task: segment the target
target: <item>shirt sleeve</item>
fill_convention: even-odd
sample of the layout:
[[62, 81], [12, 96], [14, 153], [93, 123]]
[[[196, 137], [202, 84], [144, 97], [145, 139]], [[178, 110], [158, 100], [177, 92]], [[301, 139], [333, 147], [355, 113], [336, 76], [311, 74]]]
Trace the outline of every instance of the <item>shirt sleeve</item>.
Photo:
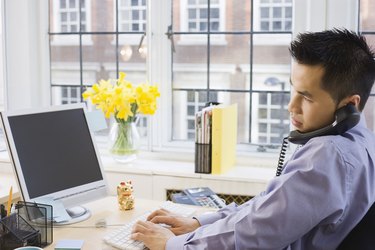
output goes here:
[[193, 232], [169, 239], [166, 249], [235, 249], [257, 249], [283, 249], [301, 237], [322, 221], [327, 224], [327, 230], [336, 223], [340, 223], [347, 189], [346, 183], [346, 166], [338, 150], [333, 143], [313, 141], [301, 148], [287, 164], [281, 176], [272, 179], [263, 193], [239, 207], [231, 205], [211, 215], [200, 216], [196, 217], [202, 226]]

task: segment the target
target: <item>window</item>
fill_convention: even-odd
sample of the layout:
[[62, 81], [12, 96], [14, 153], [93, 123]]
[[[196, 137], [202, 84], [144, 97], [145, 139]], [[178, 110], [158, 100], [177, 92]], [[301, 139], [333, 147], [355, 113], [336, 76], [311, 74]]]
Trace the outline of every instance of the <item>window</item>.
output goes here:
[[291, 31], [292, 25], [292, 0], [260, 0], [259, 8], [260, 16], [259, 21], [260, 31]]
[[[76, 0], [60, 0], [59, 3], [59, 8], [58, 12], [59, 12], [57, 20], [59, 21], [59, 24], [61, 32], [78, 32], [79, 30], [84, 31], [82, 32], [86, 31], [86, 18], [85, 1], [83, 0], [80, 1]], [[81, 23], [79, 19], [80, 16], [78, 15], [81, 15]], [[81, 8], [81, 12], [80, 13], [79, 8]], [[79, 26], [81, 26], [80, 30], [79, 27]]]
[[[261, 22], [252, 15], [253, 1], [249, 0], [245, 1], [172, 1], [172, 12], [171, 34], [175, 47], [175, 51], [171, 51], [172, 59], [171, 67], [172, 81], [172, 130], [171, 141], [194, 140], [193, 127], [193, 113], [202, 108], [205, 102], [214, 101], [226, 104], [238, 103], [238, 143], [243, 144], [257, 143], [274, 144], [280, 144], [284, 135], [289, 132], [289, 117], [286, 106], [289, 100], [289, 87], [285, 83], [289, 81], [291, 59], [288, 50], [288, 46], [291, 40], [291, 25], [289, 31], [281, 30], [273, 30], [272, 34], [276, 40], [280, 37], [288, 37], [288, 43], [284, 45], [260, 44], [252, 43], [262, 35], [257, 33], [252, 24]], [[188, 27], [181, 25], [180, 18], [186, 10]], [[292, 8], [292, 3], [287, 1], [283, 4], [282, 17], [285, 16], [285, 4]], [[278, 79], [278, 84], [269, 85], [266, 79]], [[213, 23], [218, 20], [219, 30]], [[225, 10], [225, 16], [221, 16], [221, 9]], [[261, 99], [265, 100], [264, 106], [260, 105]], [[216, 44], [217, 39], [225, 42]], [[230, 20], [230, 22], [221, 22], [221, 20]], [[190, 42], [200, 40], [201, 43]]]
[[[50, 5], [51, 5], [53, 12], [51, 23], [51, 32], [65, 33], [88, 32], [90, 31], [91, 19], [91, 0], [52, 0]], [[69, 36], [59, 36], [54, 38], [51, 42], [58, 45], [63, 46], [69, 46], [75, 43]], [[92, 44], [91, 36], [83, 37], [83, 44]]]
[[119, 11], [119, 31], [146, 31], [146, 0], [120, 0]]
[[[188, 30], [190, 32], [201, 32], [210, 30], [214, 32], [215, 31], [219, 31], [220, 17], [220, 11], [219, 0], [210, 1], [210, 6], [209, 10], [207, 1], [195, 0], [189, 0], [187, 6], [187, 10], [188, 16], [187, 14]], [[208, 9], [210, 12], [210, 19], [208, 19]]]
[[289, 101], [289, 95], [281, 93], [259, 93], [258, 118], [258, 143], [271, 144], [276, 144], [280, 143], [283, 139], [289, 132], [289, 114], [287, 110], [287, 105]]
[[[217, 32], [222, 31], [225, 26], [226, 15], [225, 7], [227, 0], [213, 0], [209, 1], [205, 0], [180, 0], [178, 1], [172, 1], [174, 8], [180, 9], [174, 13], [179, 19], [179, 30], [188, 32], [193, 33], [188, 36], [181, 35], [181, 37], [178, 41], [179, 44], [192, 45], [205, 43], [207, 41], [198, 35], [194, 35], [194, 33], [197, 34], [208, 32]], [[221, 36], [217, 36], [213, 34], [210, 37], [211, 43], [220, 44], [224, 44], [225, 40]]]
[[[289, 100], [289, 87], [284, 84], [288, 82], [290, 70], [290, 56], [286, 45], [254, 44], [259, 35], [251, 24], [258, 22], [252, 14], [251, 9], [255, 8], [251, 0], [234, 2], [222, 0], [178, 0], [170, 2], [170, 19], [168, 24], [153, 32], [163, 35], [164, 43], [173, 41], [175, 51], [171, 50], [164, 54], [160, 54], [159, 46], [154, 46], [163, 60], [153, 56], [149, 56], [150, 64], [158, 67], [161, 62], [170, 73], [170, 77], [162, 86], [169, 86], [170, 91], [164, 92], [163, 100], [171, 102], [163, 108], [167, 119], [162, 119], [163, 134], [157, 133], [158, 145], [174, 145], [184, 142], [192, 144], [195, 137], [194, 121], [196, 112], [204, 107], [207, 102], [213, 101], [227, 104], [238, 103], [238, 143], [243, 144], [259, 143], [270, 144], [279, 144], [283, 135], [287, 133], [289, 124], [285, 106]], [[54, 104], [68, 103], [80, 101], [82, 90], [101, 79], [116, 78], [119, 71], [126, 71], [129, 82], [138, 83], [147, 81], [146, 68], [147, 49], [142, 53], [138, 47], [140, 39], [146, 30], [146, 0], [119, 0], [111, 2], [97, 0], [74, 2], [81, 4], [79, 15], [91, 20], [79, 23], [81, 29], [73, 32], [71, 27], [65, 32], [50, 31], [50, 40], [70, 38], [71, 46], [64, 46], [51, 42], [50, 49], [52, 99]], [[147, 118], [141, 118], [139, 123], [142, 128], [141, 134], [147, 136], [148, 127], [153, 126]], [[291, 32], [281, 32], [273, 31], [273, 35], [291, 38]], [[56, 0], [51, 0], [50, 8], [61, 10], [61, 5], [55, 5]], [[89, 36], [93, 42], [88, 45], [83, 43], [84, 38]], [[157, 39], [157, 35], [144, 40]], [[269, 79], [274, 79], [273, 84], [268, 84]], [[51, 16], [50, 23], [57, 17]], [[169, 24], [169, 32], [165, 34]], [[194, 44], [193, 40], [201, 42]], [[170, 57], [170, 61], [164, 59]]]
[[[285, 113], [285, 106], [289, 99], [289, 88], [283, 84], [289, 80], [290, 58], [287, 46], [259, 45], [252, 43], [261, 34], [257, 34], [251, 24], [260, 22], [252, 15], [253, 0], [235, 2], [220, 0], [180, 0], [171, 2], [171, 28], [168, 34], [175, 45], [175, 52], [170, 50], [171, 62], [168, 68], [171, 72], [171, 98], [170, 129], [166, 130], [164, 142], [171, 143], [182, 141], [193, 142], [195, 137], [194, 122], [196, 112], [204, 107], [206, 102], [215, 101], [223, 103], [237, 103], [239, 112], [238, 141], [243, 144], [256, 143], [277, 143], [288, 129], [288, 117]], [[51, 65], [52, 99], [54, 104], [76, 102], [80, 100], [82, 90], [101, 79], [115, 78], [120, 70], [127, 72], [129, 82], [139, 83], [146, 80], [146, 52], [142, 53], [138, 46], [140, 38], [146, 30], [146, 0], [116, 0], [114, 4], [99, 0], [73, 1], [61, 1], [56, 6], [56, 0], [52, 0], [51, 8], [57, 8], [60, 12], [52, 11], [62, 20], [66, 20], [66, 31], [50, 32], [51, 41], [64, 37], [70, 39], [72, 46], [67, 47], [51, 42]], [[74, 9], [81, 18], [81, 22], [73, 22], [72, 13]], [[140, 120], [146, 136], [148, 123], [145, 118]], [[267, 85], [267, 79], [278, 79], [281, 84]], [[85, 45], [82, 40], [89, 35], [92, 40], [92, 45]], [[272, 31], [274, 36], [285, 36], [285, 32]], [[92, 15], [90, 24], [86, 21], [88, 12]], [[81, 29], [75, 31], [74, 24]], [[112, 9], [115, 15], [108, 15]], [[291, 31], [287, 38], [291, 41]], [[90, 7], [95, 9], [87, 10], [90, 1]], [[190, 43], [194, 40], [201, 43]], [[51, 22], [57, 18], [53, 16]], [[150, 58], [151, 61], [158, 58]]]
[[[375, 46], [375, 17], [372, 13], [371, 10], [375, 9], [375, 0], [359, 0], [358, 2], [359, 6], [358, 11], [359, 9], [359, 24], [358, 31], [366, 37], [367, 42], [371, 45], [374, 50]], [[364, 111], [366, 119], [367, 125], [370, 128], [375, 132], [375, 89], [373, 88], [372, 90]]]
[[[90, 86], [102, 79], [114, 79], [118, 77], [118, 72], [123, 71], [127, 73], [127, 80], [135, 84], [147, 81], [146, 70], [146, 62], [147, 48], [138, 49], [138, 45], [127, 41], [138, 40], [145, 30], [146, 26], [146, 11], [145, 0], [117, 0], [113, 1], [91, 0], [50, 0], [50, 51], [51, 98], [53, 104], [64, 104], [82, 101], [82, 93], [86, 87]], [[148, 123], [144, 117], [140, 117], [139, 124], [142, 135], [146, 136]], [[57, 19], [62, 29], [56, 29], [54, 25]], [[89, 39], [92, 43], [86, 43]], [[55, 41], [64, 41], [64, 43]]]
[[61, 103], [64, 104], [78, 103], [81, 102], [80, 91], [80, 89], [79, 88], [71, 87], [62, 87], [61, 90]]

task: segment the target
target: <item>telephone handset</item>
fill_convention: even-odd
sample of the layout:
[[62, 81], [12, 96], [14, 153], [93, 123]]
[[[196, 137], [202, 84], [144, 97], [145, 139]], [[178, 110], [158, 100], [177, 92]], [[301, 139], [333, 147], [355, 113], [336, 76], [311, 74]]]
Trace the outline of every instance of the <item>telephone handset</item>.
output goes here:
[[296, 130], [295, 131], [291, 131], [288, 137], [289, 141], [296, 144], [304, 144], [313, 137], [325, 135], [336, 135], [341, 134], [353, 127], [359, 122], [360, 118], [360, 113], [353, 104], [350, 103], [338, 109], [335, 113], [335, 121], [331, 124], [327, 126], [317, 130], [311, 132], [303, 133]]
[[311, 132], [303, 133], [296, 130], [290, 132], [289, 136], [284, 138], [279, 157], [277, 170], [276, 171], [276, 176], [281, 175], [283, 168], [284, 159], [288, 141], [295, 144], [304, 144], [312, 138], [317, 136], [330, 135], [335, 135], [342, 134], [356, 125], [357, 125], [360, 119], [360, 113], [353, 104], [350, 103], [336, 110], [335, 115], [335, 121], [331, 124], [327, 126], [317, 130]]

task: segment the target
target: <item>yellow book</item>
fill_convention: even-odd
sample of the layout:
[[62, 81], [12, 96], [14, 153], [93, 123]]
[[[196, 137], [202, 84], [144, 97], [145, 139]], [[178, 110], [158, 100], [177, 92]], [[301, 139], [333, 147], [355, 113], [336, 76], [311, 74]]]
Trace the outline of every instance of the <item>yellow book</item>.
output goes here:
[[233, 104], [228, 106], [222, 105], [215, 106], [212, 110], [212, 160], [211, 164], [212, 168], [212, 174], [221, 174], [227, 171], [235, 165], [236, 156], [237, 134], [237, 104]]

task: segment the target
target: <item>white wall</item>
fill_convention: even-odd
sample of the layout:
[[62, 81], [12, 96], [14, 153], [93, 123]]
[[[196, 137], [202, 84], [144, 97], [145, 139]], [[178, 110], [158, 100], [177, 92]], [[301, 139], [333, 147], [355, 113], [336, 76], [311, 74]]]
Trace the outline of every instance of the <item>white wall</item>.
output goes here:
[[294, 18], [293, 28], [294, 36], [301, 32], [308, 31], [319, 31], [334, 28], [340, 28], [344, 27], [355, 31], [357, 27], [358, 0], [294, 0], [295, 5], [294, 12]]
[[4, 0], [4, 23], [5, 45], [6, 78], [5, 82], [6, 86], [6, 105], [8, 110], [20, 109], [41, 106], [49, 105], [49, 89], [48, 84], [49, 80], [48, 51], [48, 5], [46, 0], [41, 1], [37, 0]]

